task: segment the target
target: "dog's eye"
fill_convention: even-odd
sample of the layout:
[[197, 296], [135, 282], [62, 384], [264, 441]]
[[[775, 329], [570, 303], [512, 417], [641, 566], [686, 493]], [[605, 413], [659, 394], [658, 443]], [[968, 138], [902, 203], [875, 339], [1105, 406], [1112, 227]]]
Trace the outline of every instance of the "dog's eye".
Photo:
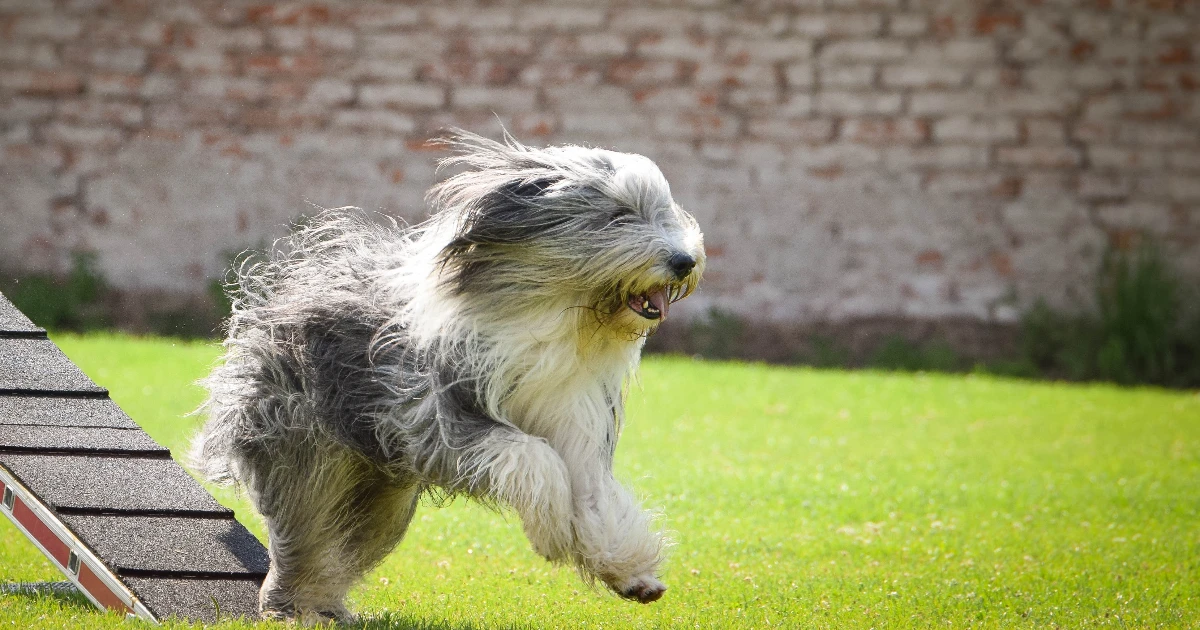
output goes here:
[[635, 215], [631, 208], [623, 206], [619, 206], [610, 213], [610, 220], [616, 222], [624, 221], [630, 219]]

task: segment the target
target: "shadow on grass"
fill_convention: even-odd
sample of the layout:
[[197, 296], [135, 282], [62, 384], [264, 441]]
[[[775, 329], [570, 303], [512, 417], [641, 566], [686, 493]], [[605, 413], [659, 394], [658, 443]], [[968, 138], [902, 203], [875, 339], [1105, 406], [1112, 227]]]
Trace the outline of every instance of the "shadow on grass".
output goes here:
[[0, 596], [7, 596], [29, 600], [52, 599], [64, 608], [79, 608], [85, 610], [95, 610], [94, 606], [80, 590], [72, 583], [68, 581], [61, 581], [57, 582], [9, 582], [0, 584]]
[[[361, 616], [356, 623], [347, 627], [366, 630], [482, 630], [483, 626], [461, 622], [452, 622], [436, 619], [425, 619], [399, 613], [389, 612], [384, 612], [377, 615]], [[534, 626], [528, 625], [508, 625], [502, 626], [487, 624], [487, 628], [501, 630], [533, 630]]]

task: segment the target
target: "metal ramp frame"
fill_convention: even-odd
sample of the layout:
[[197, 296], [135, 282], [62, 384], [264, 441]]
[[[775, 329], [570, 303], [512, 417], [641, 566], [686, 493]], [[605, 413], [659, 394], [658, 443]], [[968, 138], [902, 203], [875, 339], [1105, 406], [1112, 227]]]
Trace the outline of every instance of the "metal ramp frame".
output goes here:
[[155, 442], [49, 340], [47, 336], [0, 294], [0, 509], [97, 607], [156, 622], [173, 616], [197, 622], [239, 617], [258, 619], [258, 591], [270, 565], [265, 547], [170, 457], [170, 451]]

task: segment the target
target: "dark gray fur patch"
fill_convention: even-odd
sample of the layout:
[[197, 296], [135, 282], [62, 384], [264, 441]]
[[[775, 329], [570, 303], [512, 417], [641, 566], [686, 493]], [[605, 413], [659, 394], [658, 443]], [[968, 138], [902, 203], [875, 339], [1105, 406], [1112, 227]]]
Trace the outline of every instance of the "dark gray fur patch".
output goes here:
[[[405, 330], [387, 326], [391, 313], [375, 305], [387, 302], [378, 296], [372, 269], [352, 263], [356, 244], [383, 249], [396, 235], [358, 215], [330, 214], [313, 223], [319, 231], [301, 230], [291, 242], [290, 254], [245, 271], [228, 332], [232, 343], [224, 364], [215, 369], [207, 382], [212, 393], [208, 406], [212, 419], [205, 428], [204, 450], [197, 465], [210, 479], [219, 480], [271, 467], [292, 460], [327, 437], [369, 461], [375, 469], [392, 477], [477, 495], [481, 489], [471, 487], [470, 474], [459, 469], [459, 455], [494, 431], [510, 431], [483, 413], [471, 377], [461, 369], [454, 350], [438, 357], [422, 357], [409, 350]], [[223, 460], [237, 466], [223, 470]]]

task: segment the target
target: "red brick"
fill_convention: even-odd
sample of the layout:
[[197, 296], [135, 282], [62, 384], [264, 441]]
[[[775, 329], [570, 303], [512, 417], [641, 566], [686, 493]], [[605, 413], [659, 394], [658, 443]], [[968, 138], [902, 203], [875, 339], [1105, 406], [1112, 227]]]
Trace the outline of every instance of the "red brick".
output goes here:
[[164, 72], [180, 70], [191, 73], [204, 74], [234, 74], [237, 66], [235, 57], [218, 50], [172, 50], [171, 52], [152, 55], [151, 65], [153, 70]]
[[656, 84], [675, 81], [680, 75], [680, 69], [678, 63], [674, 61], [617, 60], [608, 64], [607, 75], [608, 80], [617, 84]]
[[519, 137], [547, 138], [554, 135], [559, 130], [559, 123], [556, 115], [544, 112], [516, 113], [513, 118], [512, 129]]
[[1072, 60], [1079, 61], [1088, 60], [1096, 50], [1095, 44], [1087, 40], [1080, 40], [1073, 43], [1070, 49], [1070, 56]]
[[255, 28], [229, 28], [202, 27], [185, 30], [179, 36], [179, 40], [184, 46], [204, 49], [235, 50], [254, 50], [262, 48], [266, 39], [263, 31]]
[[333, 12], [329, 6], [318, 4], [297, 4], [253, 5], [247, 9], [245, 15], [246, 20], [252, 23], [291, 25], [324, 24], [330, 22], [334, 17]]
[[671, 111], [707, 109], [714, 109], [718, 106], [719, 96], [718, 90], [711, 88], [681, 87], [665, 87], [659, 88], [650, 87], [633, 91], [633, 99], [641, 106], [652, 110]]
[[81, 77], [77, 74], [72, 72], [56, 70], [5, 70], [0, 72], [0, 89], [26, 95], [62, 96], [79, 93], [83, 86]]
[[876, 144], [913, 144], [923, 142], [929, 138], [929, 125], [925, 120], [917, 119], [888, 119], [851, 119], [843, 122], [841, 137], [846, 141]]
[[466, 58], [447, 57], [439, 61], [421, 64], [414, 77], [423, 82], [430, 82], [450, 84], [464, 83], [469, 84], [506, 84], [513, 81], [518, 72], [516, 67], [490, 60], [477, 60]]
[[656, 133], [673, 138], [731, 138], [738, 135], [740, 128], [738, 117], [706, 112], [689, 112], [681, 114], [673, 114], [655, 116], [653, 125]]
[[982, 172], [938, 171], [930, 174], [925, 183], [925, 189], [930, 193], [938, 195], [961, 196], [985, 196], [994, 198], [1007, 199], [1017, 196], [1020, 190], [1020, 179], [1015, 177], [995, 172]]
[[976, 16], [975, 23], [975, 33], [982, 35], [988, 35], [996, 33], [998, 31], [1012, 33], [1020, 30], [1023, 24], [1022, 17], [1019, 13], [1005, 12], [985, 12]]
[[56, 115], [62, 120], [74, 123], [105, 124], [123, 126], [138, 126], [144, 121], [144, 112], [142, 106], [137, 102], [102, 101], [77, 99], [68, 101], [60, 101]]
[[750, 63], [742, 65], [713, 63], [701, 65], [693, 78], [694, 83], [702, 85], [724, 85], [730, 87], [768, 86], [774, 86], [778, 84], [778, 77], [774, 66], [758, 63]]
[[1191, 51], [1187, 46], [1181, 45], [1169, 45], [1159, 49], [1156, 59], [1158, 63], [1166, 65], [1177, 64], [1186, 64], [1192, 61]]
[[944, 261], [944, 257], [942, 253], [936, 250], [930, 249], [919, 252], [914, 260], [919, 266], [928, 267], [935, 269], [941, 269]]
[[272, 28], [269, 32], [269, 38], [272, 45], [281, 50], [293, 52], [314, 50], [345, 52], [350, 52], [355, 49], [357, 42], [357, 35], [355, 31], [348, 28], [327, 26], [313, 27], [296, 27], [288, 26]]
[[237, 101], [257, 101], [265, 95], [265, 84], [262, 80], [245, 77], [206, 77], [195, 81], [190, 84], [189, 91], [192, 95], [208, 98]]

